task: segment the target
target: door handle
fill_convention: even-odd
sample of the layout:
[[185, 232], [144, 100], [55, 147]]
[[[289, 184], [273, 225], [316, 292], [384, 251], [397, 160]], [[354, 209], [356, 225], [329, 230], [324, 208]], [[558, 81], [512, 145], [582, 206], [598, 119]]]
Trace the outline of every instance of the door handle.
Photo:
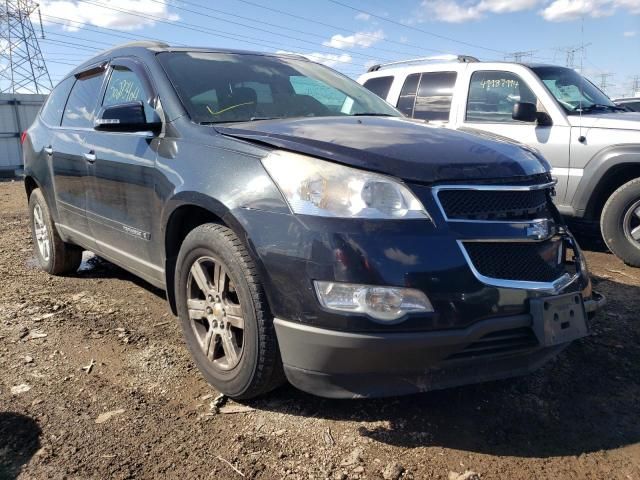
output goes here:
[[84, 157], [86, 161], [90, 163], [94, 163], [95, 162], [97, 157], [96, 156], [95, 152], [92, 150], [90, 152], [84, 153]]
[[44, 150], [47, 155], [51, 155], [53, 154], [53, 150], [52, 146], [48, 146], [44, 147]]

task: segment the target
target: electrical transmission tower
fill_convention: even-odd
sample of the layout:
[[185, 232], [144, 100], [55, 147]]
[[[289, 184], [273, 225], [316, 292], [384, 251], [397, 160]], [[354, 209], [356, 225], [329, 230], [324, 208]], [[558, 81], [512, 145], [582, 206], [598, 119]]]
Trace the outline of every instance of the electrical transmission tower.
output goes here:
[[513, 59], [513, 62], [517, 63], [521, 63], [526, 59], [531, 59], [536, 52], [537, 51], [534, 50], [530, 51], [517, 51], [509, 53], [505, 56], [505, 60], [508, 60]]
[[[31, 0], [0, 0], [0, 93], [28, 93], [47, 94], [52, 88], [52, 84], [30, 16], [39, 9], [38, 4]], [[40, 17], [40, 28], [43, 39], [44, 33]]]
[[635, 75], [632, 79], [632, 83], [631, 85], [632, 87], [632, 91], [631, 96], [640, 96], [640, 76]]
[[567, 67], [575, 69], [576, 67], [576, 53], [580, 52], [584, 56], [584, 49], [592, 44], [590, 43], [584, 45], [567, 47], [559, 49], [562, 52], [566, 54], [566, 60], [565, 64]]
[[608, 82], [609, 78], [613, 77], [615, 75], [612, 73], [599, 73], [598, 75], [600, 78], [600, 82], [599, 86], [602, 91], [606, 92], [609, 87], [615, 86], [615, 85]]

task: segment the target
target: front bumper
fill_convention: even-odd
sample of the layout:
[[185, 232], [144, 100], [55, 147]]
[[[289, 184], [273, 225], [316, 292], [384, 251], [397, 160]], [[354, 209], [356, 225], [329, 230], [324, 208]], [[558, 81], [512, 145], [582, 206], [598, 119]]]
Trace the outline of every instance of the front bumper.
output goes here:
[[[415, 393], [522, 375], [537, 369], [564, 349], [568, 344], [541, 348], [533, 334], [532, 315], [524, 314], [507, 317], [498, 317], [476, 323], [464, 329], [422, 332], [380, 333], [356, 333], [325, 329], [279, 319], [274, 320], [286, 376], [291, 384], [304, 391], [329, 398], [358, 398], [391, 396]], [[585, 310], [590, 316], [603, 306], [605, 298], [595, 293], [592, 298], [585, 301]]]

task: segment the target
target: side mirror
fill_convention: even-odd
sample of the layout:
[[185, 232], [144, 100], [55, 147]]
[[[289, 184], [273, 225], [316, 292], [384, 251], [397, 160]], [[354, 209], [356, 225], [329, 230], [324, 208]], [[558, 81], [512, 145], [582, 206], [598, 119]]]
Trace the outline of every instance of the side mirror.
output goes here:
[[132, 132], [151, 131], [155, 133], [159, 132], [162, 125], [160, 119], [152, 122], [147, 122], [144, 107], [141, 101], [122, 104], [105, 107], [95, 122], [95, 129], [99, 131], [116, 132]]
[[537, 113], [537, 107], [534, 103], [520, 102], [516, 102], [513, 106], [512, 117], [514, 120], [531, 123], [532, 122], [536, 122], [538, 117]]

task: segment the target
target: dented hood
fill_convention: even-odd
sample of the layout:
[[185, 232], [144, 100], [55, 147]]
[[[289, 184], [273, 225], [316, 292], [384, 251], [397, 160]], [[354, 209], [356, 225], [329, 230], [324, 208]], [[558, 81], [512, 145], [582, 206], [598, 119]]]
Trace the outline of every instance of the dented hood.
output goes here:
[[268, 120], [216, 125], [214, 129], [221, 134], [330, 160], [355, 167], [392, 175], [408, 181], [427, 183], [451, 180], [486, 180], [509, 177], [526, 176], [547, 172], [550, 166], [535, 152], [509, 142], [429, 125], [423, 122], [397, 118], [363, 116], [359, 117], [320, 117]]

